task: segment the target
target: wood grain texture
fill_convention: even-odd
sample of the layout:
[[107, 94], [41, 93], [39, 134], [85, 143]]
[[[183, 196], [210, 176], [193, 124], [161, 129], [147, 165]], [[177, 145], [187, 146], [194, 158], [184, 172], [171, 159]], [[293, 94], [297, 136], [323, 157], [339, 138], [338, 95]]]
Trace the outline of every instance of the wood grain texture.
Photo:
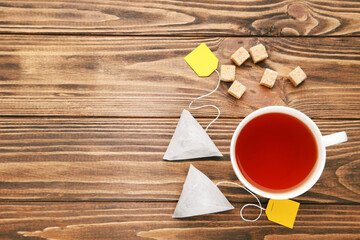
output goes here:
[[260, 0], [248, 1], [235, 1], [231, 0], [217, 1], [172, 1], [168, 0], [154, 1], [115, 1], [93, 0], [89, 1], [81, 0], [76, 1], [64, 0], [50, 1], [9, 0], [0, 2], [0, 33], [55, 34], [147, 35], [218, 36], [260, 36], [277, 36], [281, 35], [290, 36], [325, 36], [359, 35], [360, 29], [360, 3], [356, 1], [325, 1], [321, 0], [301, 1], [275, 1], [265, 2]]
[[[263, 239], [268, 240], [297, 239], [360, 239], [360, 84], [360, 2], [355, 0], [264, 1], [260, 0], [247, 1], [163, 0], [150, 1], [100, 0], [36, 0], [0, 0], [0, 239], [50, 239], [54, 240], [89, 239]], [[243, 222], [238, 214], [244, 203], [254, 203], [255, 199], [241, 189], [230, 186], [220, 186], [221, 190], [237, 209], [231, 211], [179, 220], [171, 218], [182, 188], [190, 163], [206, 174], [213, 181], [238, 181], [230, 165], [229, 150], [231, 136], [241, 119], [256, 109], [271, 105], [289, 106], [300, 110], [315, 120], [323, 135], [346, 130], [349, 142], [327, 148], [327, 163], [320, 180], [310, 191], [294, 199], [302, 203], [293, 229], [288, 229], [267, 220], [265, 214], [255, 223]], [[198, 78], [182, 58], [202, 42], [206, 43], [220, 60], [220, 64], [230, 64], [230, 55], [242, 45], [247, 49], [259, 43], [265, 44], [270, 59], [255, 65], [251, 60], [236, 70], [236, 76], [248, 89], [240, 101], [228, 96], [229, 83], [221, 83], [219, 90], [208, 99], [199, 101], [198, 105], [212, 103], [218, 105], [222, 112], [221, 118], [207, 132], [223, 154], [224, 158], [211, 158], [194, 161], [166, 162], [162, 158], [176, 126], [180, 113], [193, 99], [214, 89], [217, 80], [215, 74], [208, 78]], [[298, 65], [307, 73], [308, 79], [295, 89], [284, 76]], [[258, 85], [265, 67], [280, 72], [273, 90]], [[217, 114], [211, 108], [191, 111], [203, 127]], [[259, 209], [245, 209], [247, 218], [256, 218]], [[268, 199], [260, 198], [264, 208]]]
[[[249, 60], [242, 66], [236, 70], [236, 78], [244, 84], [248, 89], [240, 100], [236, 100], [227, 93], [230, 83], [222, 83], [219, 90], [207, 99], [199, 101], [198, 105], [216, 103], [222, 111], [222, 117], [244, 117], [258, 108], [271, 105], [283, 105], [293, 107], [312, 117], [321, 118], [360, 118], [360, 89], [358, 77], [360, 72], [360, 38], [212, 38], [99, 37], [8, 36], [0, 36], [1, 49], [0, 54], [0, 115], [5, 116], [109, 116], [132, 117], [178, 117], [183, 108], [187, 107], [191, 100], [215, 89], [217, 78], [214, 74], [208, 78], [199, 78], [182, 58], [204, 41], [220, 60], [220, 64], [230, 64], [230, 56], [238, 47], [243, 46], [248, 49], [258, 43], [263, 43], [269, 52], [269, 60], [255, 65]], [[285, 76], [298, 65], [307, 73], [308, 79], [295, 89]], [[279, 72], [279, 77], [273, 89], [268, 89], [258, 84], [266, 67]], [[208, 117], [216, 114], [212, 108], [194, 112], [197, 117]]]
[[[230, 164], [229, 149], [231, 137], [240, 120], [236, 119], [219, 119], [208, 131], [210, 136], [223, 154], [224, 158], [216, 159], [212, 158], [194, 161], [168, 162], [162, 159], [177, 123], [178, 118], [127, 119], [79, 118], [0, 118], [0, 200], [5, 201], [121, 201], [177, 201], [191, 163], [215, 182], [222, 181], [238, 181]], [[324, 135], [346, 130], [349, 138], [348, 142], [327, 148], [327, 161], [325, 170], [319, 181], [310, 191], [296, 199], [304, 202], [317, 203], [359, 203], [360, 189], [360, 153], [359, 149], [360, 137], [360, 120], [315, 120]], [[236, 187], [223, 186], [222, 189], [227, 197], [234, 202], [255, 201], [249, 194]], [[212, 119], [199, 119], [200, 124], [206, 126]]]
[[[325, 205], [313, 205], [301, 204], [293, 230], [283, 227], [267, 220], [265, 213], [256, 223], [247, 223], [241, 220], [239, 213], [242, 204], [234, 204], [235, 210], [226, 212], [183, 219], [171, 219], [176, 203], [137, 203], [13, 203], [9, 204], [5, 203], [0, 204], [0, 213], [2, 230], [0, 234], [1, 239], [50, 239], [54, 240], [109, 239], [160, 239], [164, 240], [177, 239], [265, 239], [269, 240], [276, 239], [325, 239], [356, 239], [360, 237], [360, 210], [358, 206]], [[254, 218], [258, 213], [258, 209], [246, 209], [245, 214], [250, 218]]]

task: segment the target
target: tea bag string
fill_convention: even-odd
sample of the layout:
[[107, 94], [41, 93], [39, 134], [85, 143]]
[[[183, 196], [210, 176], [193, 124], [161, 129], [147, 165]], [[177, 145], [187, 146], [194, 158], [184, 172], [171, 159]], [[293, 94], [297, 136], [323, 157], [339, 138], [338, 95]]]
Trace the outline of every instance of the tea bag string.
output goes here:
[[[261, 202], [260, 201], [256, 195], [254, 194], [249, 190], [246, 187], [242, 186], [241, 185], [234, 182], [225, 181], [221, 181], [216, 184], [217, 186], [221, 184], [230, 184], [235, 185], [242, 188], [252, 195], [257, 201], [258, 203], [258, 205], [254, 204], [246, 204], [241, 208], [240, 213], [241, 218], [245, 221], [250, 222], [254, 222], [258, 220], [261, 217], [263, 209], [264, 211], [267, 209], [262, 208]], [[256, 207], [260, 209], [260, 212], [258, 216], [254, 219], [247, 219], [244, 217], [243, 216], [243, 211], [247, 206], [252, 206]]]
[[219, 87], [221, 80], [221, 78], [219, 73], [216, 69], [215, 71], [218, 75], [218, 83], [215, 89], [209, 93], [208, 93], [193, 100], [189, 105], [189, 109], [199, 109], [207, 107], [211, 107], [215, 108], [218, 112], [218, 114], [216, 118], [209, 123], [205, 130], [206, 132], [210, 126], [219, 118], [220, 114], [220, 110], [217, 106], [213, 105], [205, 105], [197, 107], [192, 107], [191, 105], [196, 101], [200, 99], [208, 96], [215, 92]]

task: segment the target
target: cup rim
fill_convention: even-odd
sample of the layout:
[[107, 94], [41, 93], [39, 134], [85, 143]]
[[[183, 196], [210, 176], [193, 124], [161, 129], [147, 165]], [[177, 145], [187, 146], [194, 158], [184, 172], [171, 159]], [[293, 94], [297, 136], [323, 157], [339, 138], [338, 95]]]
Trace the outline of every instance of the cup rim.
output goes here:
[[[296, 197], [306, 192], [317, 182], [321, 175], [325, 166], [326, 158], [326, 153], [322, 135], [319, 129], [315, 123], [306, 115], [298, 110], [289, 107], [279, 106], [270, 106], [261, 108], [251, 113], [242, 120], [237, 127], [234, 133], [231, 141], [230, 152], [230, 157], [232, 166], [235, 173], [240, 182], [245, 185], [248, 189], [257, 194], [263, 197], [271, 199], [287, 199]], [[235, 153], [235, 148], [237, 139], [243, 127], [250, 121], [256, 117], [267, 113], [282, 113], [290, 115], [297, 118], [305, 124], [310, 130], [315, 138], [317, 144], [318, 152], [318, 157], [314, 167], [313, 167], [312, 171], [304, 182], [299, 186], [295, 188], [288, 191], [282, 192], [268, 192], [260, 189], [250, 184], [242, 174], [237, 163]]]

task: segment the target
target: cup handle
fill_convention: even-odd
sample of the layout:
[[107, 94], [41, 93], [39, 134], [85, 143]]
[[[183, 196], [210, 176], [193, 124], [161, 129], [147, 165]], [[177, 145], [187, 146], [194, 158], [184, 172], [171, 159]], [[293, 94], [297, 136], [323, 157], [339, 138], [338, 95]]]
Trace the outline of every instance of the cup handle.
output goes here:
[[343, 132], [340, 132], [324, 136], [323, 135], [323, 140], [325, 147], [331, 146], [337, 144], [344, 142], [346, 142], [348, 140], [347, 135], [345, 131], [341, 131]]

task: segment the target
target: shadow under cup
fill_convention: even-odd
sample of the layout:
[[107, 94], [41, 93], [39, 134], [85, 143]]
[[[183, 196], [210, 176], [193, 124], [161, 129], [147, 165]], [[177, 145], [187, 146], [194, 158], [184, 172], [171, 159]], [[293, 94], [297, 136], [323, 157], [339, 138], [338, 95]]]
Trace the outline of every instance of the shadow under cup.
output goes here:
[[[251, 191], [263, 197], [275, 199], [286, 199], [296, 197], [308, 191], [319, 179], [324, 169], [326, 158], [326, 153], [322, 135], [315, 123], [308, 117], [300, 111], [291, 108], [279, 106], [272, 106], [259, 109], [246, 117], [238, 126], [234, 133], [231, 143], [230, 155], [233, 168], [240, 181]], [[312, 138], [312, 142], [307, 142], [306, 138]]]

